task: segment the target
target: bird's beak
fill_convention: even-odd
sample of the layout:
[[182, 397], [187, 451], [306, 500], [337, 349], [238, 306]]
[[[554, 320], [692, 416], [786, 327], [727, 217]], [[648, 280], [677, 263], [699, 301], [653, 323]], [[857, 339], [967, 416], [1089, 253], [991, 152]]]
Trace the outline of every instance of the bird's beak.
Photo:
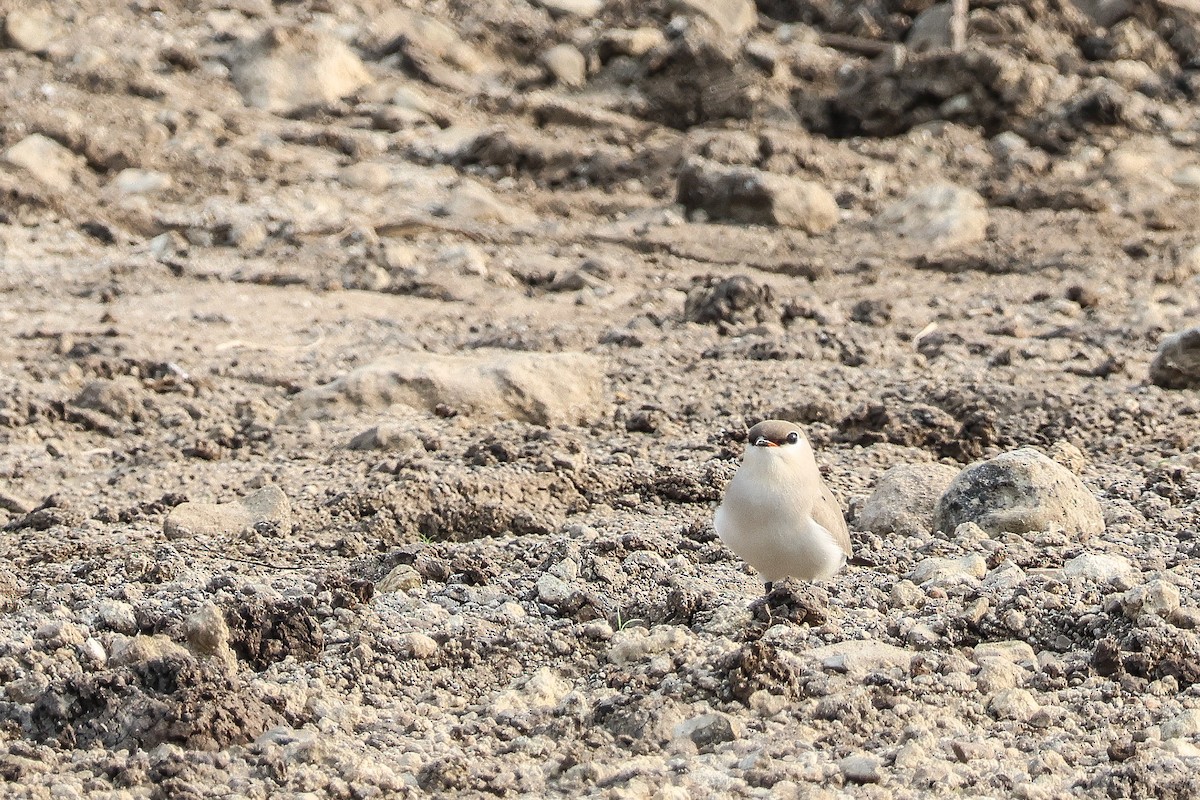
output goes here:
[[754, 442], [755, 446], [764, 447], [762, 446], [771, 447], [778, 447], [778, 444], [764, 437], [760, 437]]

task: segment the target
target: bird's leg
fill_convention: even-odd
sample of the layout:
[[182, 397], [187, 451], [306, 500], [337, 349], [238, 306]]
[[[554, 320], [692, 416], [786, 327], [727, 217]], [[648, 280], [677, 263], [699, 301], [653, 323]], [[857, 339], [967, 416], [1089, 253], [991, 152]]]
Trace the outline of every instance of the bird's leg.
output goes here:
[[762, 600], [763, 607], [766, 615], [766, 620], [765, 620], [767, 628], [770, 628], [773, 623], [773, 616], [769, 598], [773, 587], [773, 581], [765, 581], [765, 593]]

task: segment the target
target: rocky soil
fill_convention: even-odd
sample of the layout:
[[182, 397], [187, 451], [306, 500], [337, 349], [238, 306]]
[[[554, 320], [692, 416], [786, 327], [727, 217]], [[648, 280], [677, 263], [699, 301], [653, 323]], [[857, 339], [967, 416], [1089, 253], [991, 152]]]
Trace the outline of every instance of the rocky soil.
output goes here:
[[[950, 50], [948, 5], [922, 0], [517, 0], [384, 3], [380, 0], [84, 0], [68, 4], [0, 0], [0, 770], [10, 797], [928, 797], [1196, 797], [1200, 787], [1200, 424], [1200, 10], [1189, 0], [981, 0], [971, 3], [965, 50]], [[760, 581], [715, 539], [710, 515], [739, 457], [746, 426], [771, 415], [804, 423], [850, 520], [856, 558], [824, 585], [784, 582], [764, 599]]]

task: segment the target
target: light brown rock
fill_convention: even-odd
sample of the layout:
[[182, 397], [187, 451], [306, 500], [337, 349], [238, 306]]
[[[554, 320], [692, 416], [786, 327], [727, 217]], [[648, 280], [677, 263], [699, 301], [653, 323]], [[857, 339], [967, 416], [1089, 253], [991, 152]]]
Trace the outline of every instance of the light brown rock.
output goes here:
[[600, 359], [584, 353], [536, 353], [479, 349], [470, 353], [449, 355], [415, 352], [400, 354], [365, 365], [324, 386], [298, 393], [285, 418], [292, 419], [328, 416], [342, 409], [383, 409], [396, 404], [430, 412], [440, 408], [467, 415], [515, 419], [541, 425], [582, 424], [605, 413], [604, 374]]
[[958, 468], [938, 463], [900, 465], [890, 469], [881, 476], [872, 495], [867, 500], [858, 517], [858, 526], [878, 534], [914, 535], [929, 532], [932, 527], [934, 509], [938, 499], [958, 474]]
[[175, 507], [168, 515], [164, 525], [164, 533], [168, 539], [191, 538], [197, 536], [229, 536], [261, 523], [273, 525], [283, 531], [289, 530], [291, 525], [291, 511], [288, 499], [281, 489], [273, 485], [268, 485], [237, 501], [222, 503], [185, 502]]
[[277, 27], [267, 31], [263, 36], [238, 50], [233, 57], [232, 80], [248, 105], [279, 113], [285, 113], [303, 108], [329, 104], [351, 94], [371, 81], [370, 75], [357, 55], [342, 41], [328, 34], [315, 32], [306, 28]]

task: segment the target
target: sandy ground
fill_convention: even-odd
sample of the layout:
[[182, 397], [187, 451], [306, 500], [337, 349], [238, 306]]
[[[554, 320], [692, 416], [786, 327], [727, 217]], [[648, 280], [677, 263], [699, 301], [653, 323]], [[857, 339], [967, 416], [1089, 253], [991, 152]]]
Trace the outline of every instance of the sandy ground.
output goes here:
[[[972, 3], [967, 50], [949, 52], [943, 8], [926, 3], [440, 2], [434, 3], [211, 1], [0, 5], [5, 21], [0, 71], [0, 767], [9, 797], [927, 797], [1195, 797], [1200, 749], [1200, 572], [1192, 561], [1200, 528], [1200, 394], [1147, 379], [1158, 341], [1200, 319], [1200, 126], [1194, 108], [1200, 35], [1190, 12], [1159, 4]], [[790, 583], [763, 605], [760, 580], [715, 538], [710, 518], [753, 422], [774, 415], [806, 424], [827, 480], [844, 500], [857, 558], [819, 587]], [[1101, 505], [1103, 533], [936, 531], [927, 510], [903, 531], [867, 530], [859, 520], [881, 475], [898, 465], [961, 467], [1027, 445], [1070, 466]]]

